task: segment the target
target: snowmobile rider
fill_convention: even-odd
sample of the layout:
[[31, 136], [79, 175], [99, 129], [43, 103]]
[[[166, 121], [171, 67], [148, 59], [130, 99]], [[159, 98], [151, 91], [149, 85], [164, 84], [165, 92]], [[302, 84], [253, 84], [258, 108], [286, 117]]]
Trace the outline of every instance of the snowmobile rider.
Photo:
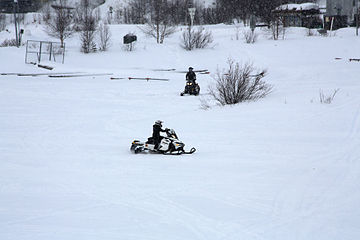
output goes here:
[[195, 72], [194, 72], [192, 67], [189, 67], [189, 70], [186, 74], [186, 80], [188, 81], [192, 81], [195, 85], [196, 78], [196, 76]]
[[154, 141], [155, 147], [155, 149], [158, 149], [160, 143], [162, 138], [163, 138], [160, 134], [160, 132], [165, 132], [169, 129], [166, 128], [165, 130], [163, 129], [162, 128], [162, 121], [160, 120], [158, 120], [154, 123], [153, 128], [153, 132], [152, 136]]

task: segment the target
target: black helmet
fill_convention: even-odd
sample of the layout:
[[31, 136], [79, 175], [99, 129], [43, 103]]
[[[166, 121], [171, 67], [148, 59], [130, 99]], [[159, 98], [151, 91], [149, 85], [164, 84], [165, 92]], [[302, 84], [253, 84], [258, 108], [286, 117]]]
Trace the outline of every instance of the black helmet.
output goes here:
[[189, 70], [193, 70], [193, 67], [189, 67]]
[[157, 125], [162, 126], [163, 121], [159, 120], [157, 120], [156, 122], [155, 120], [155, 125]]

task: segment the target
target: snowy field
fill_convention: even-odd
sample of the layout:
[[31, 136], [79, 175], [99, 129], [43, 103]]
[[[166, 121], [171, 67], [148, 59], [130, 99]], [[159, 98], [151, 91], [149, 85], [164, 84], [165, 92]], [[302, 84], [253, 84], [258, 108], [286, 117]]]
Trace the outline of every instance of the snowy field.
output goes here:
[[[215, 39], [212, 48], [187, 52], [179, 46], [180, 31], [159, 46], [154, 39], [144, 37], [136, 26], [113, 25], [112, 30], [112, 46], [108, 52], [89, 54], [80, 53], [78, 35], [66, 41], [67, 50], [64, 63], [47, 63], [55, 67], [52, 71], [24, 63], [25, 46], [0, 48], [0, 73], [44, 73], [55, 72], [112, 73], [114, 77], [144, 77], [169, 78], [168, 82], [160, 81], [110, 80], [110, 76], [61, 78], [50, 78], [45, 75], [33, 77], [22, 77], [14, 75], [0, 75], [0, 240], [96, 240], [100, 239], [143, 240], [291, 240], [352, 240], [360, 238], [360, 63], [347, 59], [360, 57], [360, 38], [355, 36], [355, 29], [339, 29], [333, 37], [306, 36], [306, 29], [290, 28], [285, 40], [272, 41], [261, 30], [258, 42], [248, 45], [241, 40], [235, 41], [235, 26], [223, 25], [209, 26]], [[269, 70], [265, 80], [274, 86], [274, 91], [267, 97], [258, 101], [223, 107], [214, 105], [208, 110], [202, 109], [200, 99], [208, 99], [207, 86], [215, 81], [212, 77], [218, 69], [225, 68], [228, 57], [240, 62], [252, 61], [255, 66]], [[151, 135], [153, 122], [158, 119], [164, 120], [164, 127], [174, 128], [187, 149], [196, 146], [197, 152], [192, 155], [173, 156], [133, 154], [128, 150], [133, 139], [144, 140]], [[200, 96], [178, 96], [185, 86], [184, 73], [154, 71], [168, 68], [184, 71], [190, 66], [211, 71], [210, 75], [197, 75], [202, 91]], [[138, 39], [135, 52], [122, 51], [122, 37], [129, 32], [137, 33]], [[24, 39], [52, 40], [37, 26], [27, 26]], [[321, 104], [318, 97], [321, 89], [326, 96], [332, 94], [335, 89], [340, 89], [331, 104]], [[0, 39], [11, 37], [1, 31]]]

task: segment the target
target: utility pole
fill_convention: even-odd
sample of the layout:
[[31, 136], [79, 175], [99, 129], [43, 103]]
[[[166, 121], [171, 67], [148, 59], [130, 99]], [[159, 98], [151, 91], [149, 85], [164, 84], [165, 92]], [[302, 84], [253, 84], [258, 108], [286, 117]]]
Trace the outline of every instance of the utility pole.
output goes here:
[[18, 0], [14, 0], [13, 4], [14, 18], [15, 27], [16, 41], [16, 46], [19, 47], [19, 42], [18, 31], [17, 16], [16, 16], [18, 5]]
[[359, 32], [359, 6], [357, 6], [357, 10], [356, 17], [355, 22], [356, 20], [356, 36], [358, 36]]
[[192, 36], [191, 36], [192, 34], [191, 29], [193, 24], [196, 8], [193, 7], [191, 2], [188, 9], [188, 11], [190, 18], [189, 33], [189, 46], [193, 45], [192, 44], [191, 42], [192, 40]]

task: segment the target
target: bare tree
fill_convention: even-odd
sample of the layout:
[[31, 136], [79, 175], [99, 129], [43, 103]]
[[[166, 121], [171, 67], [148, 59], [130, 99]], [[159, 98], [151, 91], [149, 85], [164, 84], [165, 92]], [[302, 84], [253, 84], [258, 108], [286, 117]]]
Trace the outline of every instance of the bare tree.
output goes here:
[[218, 71], [214, 78], [216, 82], [215, 86], [210, 86], [209, 91], [210, 95], [219, 103], [222, 105], [232, 104], [236, 104], [245, 101], [252, 100], [256, 100], [264, 97], [268, 95], [272, 90], [272, 86], [264, 82], [263, 78], [266, 74], [266, 70], [259, 71], [255, 69], [252, 63], [248, 63], [242, 64], [234, 62], [234, 60], [230, 59], [228, 61], [228, 69], [222, 72]]
[[176, 32], [176, 27], [165, 23], [152, 23], [150, 20], [145, 26], [144, 28], [140, 28], [142, 32], [143, 32], [147, 35], [152, 37], [156, 39], [157, 43], [162, 44], [164, 41], [164, 39]]
[[54, 10], [54, 14], [50, 19], [46, 16], [44, 16], [45, 24], [45, 29], [49, 36], [55, 37], [59, 39], [63, 48], [64, 44], [64, 40], [72, 35], [74, 32], [72, 25], [73, 21], [72, 20], [72, 15], [71, 10], [68, 6], [67, 4], [67, 0], [59, 0], [59, 4], [53, 6]]
[[269, 28], [271, 32], [272, 38], [274, 40], [278, 40], [282, 35], [282, 39], [285, 39], [286, 29], [284, 18], [285, 17], [279, 16], [273, 16], [271, 21], [270, 22]]
[[99, 36], [99, 50], [101, 51], [105, 51], [109, 48], [110, 44], [111, 34], [108, 24], [101, 23], [98, 30]]
[[211, 31], [206, 30], [202, 27], [198, 27], [197, 29], [188, 29], [183, 32], [181, 40], [181, 46], [185, 49], [190, 51], [194, 49], [195, 48], [205, 48], [210, 45], [213, 41], [213, 37]]
[[152, 0], [152, 4], [150, 5], [152, 9], [151, 13], [151, 17], [148, 20], [144, 28], [140, 28], [145, 34], [155, 38], [157, 42], [157, 43], [162, 44], [165, 38], [169, 36], [175, 32], [176, 28], [173, 24], [171, 20], [169, 12], [167, 11], [168, 9], [167, 0]]

